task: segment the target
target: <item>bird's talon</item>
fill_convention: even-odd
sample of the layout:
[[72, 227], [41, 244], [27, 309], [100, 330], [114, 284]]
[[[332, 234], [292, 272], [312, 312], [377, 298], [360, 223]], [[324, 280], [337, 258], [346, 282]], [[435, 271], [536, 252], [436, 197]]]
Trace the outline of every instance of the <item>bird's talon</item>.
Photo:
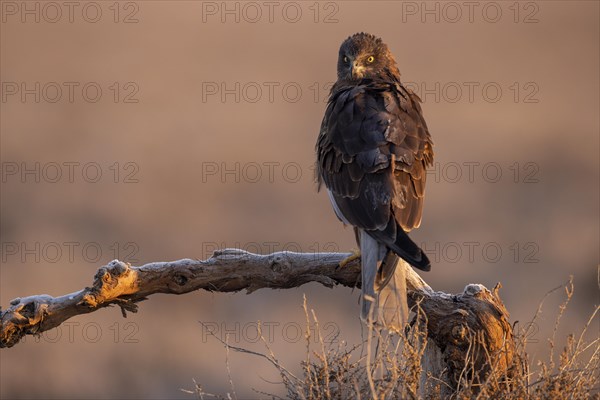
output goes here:
[[348, 264], [357, 259], [360, 259], [361, 255], [360, 250], [354, 249], [352, 249], [352, 254], [348, 257], [343, 260], [338, 264], [339, 268], [343, 268], [344, 267]]

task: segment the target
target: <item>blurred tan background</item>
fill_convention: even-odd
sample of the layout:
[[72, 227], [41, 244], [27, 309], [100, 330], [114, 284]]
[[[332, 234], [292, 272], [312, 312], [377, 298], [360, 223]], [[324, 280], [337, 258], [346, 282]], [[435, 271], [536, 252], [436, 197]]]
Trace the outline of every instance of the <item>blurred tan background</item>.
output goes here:
[[[326, 197], [313, 184], [314, 145], [325, 106], [328, 84], [335, 80], [338, 46], [350, 34], [363, 30], [383, 37], [397, 58], [403, 78], [424, 99], [423, 110], [435, 143], [436, 169], [430, 174], [423, 224], [411, 237], [424, 245], [435, 265], [424, 277], [434, 289], [459, 293], [467, 283], [504, 284], [501, 293], [513, 320], [526, 325], [546, 292], [575, 276], [575, 294], [558, 335], [580, 330], [598, 301], [599, 181], [599, 4], [591, 1], [461, 3], [380, 1], [322, 2], [203, 2], [199, 1], [75, 2], [71, 9], [62, 3], [2, 1], [1, 50], [1, 257], [0, 304], [5, 308], [14, 297], [45, 293], [57, 296], [89, 286], [95, 270], [115, 257], [135, 263], [209, 257], [216, 247], [241, 247], [253, 252], [349, 250], [355, 246], [352, 232], [337, 221]], [[4, 398], [193, 398], [179, 390], [192, 388], [194, 379], [210, 392], [226, 393], [229, 389], [223, 346], [203, 330], [200, 320], [240, 347], [263, 351], [256, 339], [256, 320], [270, 324], [270, 344], [282, 363], [297, 372], [304, 355], [302, 297], [305, 293], [328, 337], [360, 342], [358, 291], [312, 284], [292, 290], [229, 294], [194, 293], [182, 296], [157, 295], [140, 305], [140, 312], [123, 319], [116, 308], [70, 319], [69, 324], [0, 353], [0, 395]], [[253, 389], [284, 395], [277, 372], [264, 360], [235, 352], [228, 357], [238, 397], [260, 397]], [[530, 339], [532, 358], [546, 358], [546, 343], [563, 293], [552, 294]]]

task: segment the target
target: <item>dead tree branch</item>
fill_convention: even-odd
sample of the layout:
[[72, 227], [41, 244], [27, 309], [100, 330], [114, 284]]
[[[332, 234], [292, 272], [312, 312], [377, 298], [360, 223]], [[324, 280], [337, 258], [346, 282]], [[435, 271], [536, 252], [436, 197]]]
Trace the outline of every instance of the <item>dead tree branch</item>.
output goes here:
[[126, 311], [137, 312], [137, 303], [156, 293], [183, 294], [201, 289], [219, 292], [233, 292], [245, 289], [249, 293], [262, 288], [282, 289], [297, 287], [309, 282], [318, 282], [328, 287], [339, 284], [352, 287], [360, 284], [360, 263], [356, 260], [340, 269], [339, 262], [351, 254], [337, 253], [303, 253], [281, 252], [265, 255], [258, 255], [236, 249], [217, 250], [208, 260], [184, 259], [172, 262], [156, 262], [137, 267], [115, 260], [100, 268], [95, 274], [93, 285], [76, 292], [62, 296], [37, 295], [13, 299], [7, 309], [1, 312], [0, 347], [13, 347], [23, 336], [38, 334], [58, 326], [73, 316], [89, 313], [104, 307], [115, 305], [120, 306], [125, 317]]
[[[184, 294], [201, 289], [220, 292], [231, 292], [245, 290], [249, 293], [262, 288], [282, 289], [297, 287], [310, 282], [317, 282], [329, 287], [339, 284], [350, 287], [360, 286], [360, 263], [357, 259], [340, 268], [339, 263], [351, 254], [344, 253], [303, 253], [281, 252], [265, 255], [258, 255], [236, 249], [217, 250], [208, 260], [184, 259], [172, 262], [156, 262], [137, 267], [115, 260], [100, 268], [95, 275], [93, 285], [77, 292], [58, 297], [39, 295], [13, 299], [6, 310], [1, 311], [0, 347], [12, 347], [26, 335], [35, 335], [58, 326], [73, 316], [92, 312], [104, 307], [118, 305], [125, 317], [127, 311], [137, 312], [137, 303], [156, 293]], [[420, 305], [426, 317], [429, 341], [424, 363], [425, 370], [441, 377], [455, 387], [467, 361], [484, 371], [491, 354], [504, 372], [508, 372], [512, 365], [513, 351], [512, 329], [508, 321], [508, 314], [495, 288], [493, 293], [480, 284], [468, 284], [462, 294], [454, 295], [433, 291], [412, 268], [401, 262], [399, 266], [407, 269], [407, 284], [410, 306]], [[473, 352], [473, 343], [482, 348], [477, 352]]]

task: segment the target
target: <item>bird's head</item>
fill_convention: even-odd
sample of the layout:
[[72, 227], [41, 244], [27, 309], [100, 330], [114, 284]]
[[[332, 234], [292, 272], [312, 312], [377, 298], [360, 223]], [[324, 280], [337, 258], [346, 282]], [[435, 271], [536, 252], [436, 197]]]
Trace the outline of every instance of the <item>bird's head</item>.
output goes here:
[[373, 35], [361, 32], [348, 37], [340, 46], [337, 71], [338, 75], [338, 79], [351, 82], [356, 82], [362, 79], [383, 79], [388, 80], [395, 79], [399, 80], [400, 75], [394, 58], [387, 46], [381, 39]]

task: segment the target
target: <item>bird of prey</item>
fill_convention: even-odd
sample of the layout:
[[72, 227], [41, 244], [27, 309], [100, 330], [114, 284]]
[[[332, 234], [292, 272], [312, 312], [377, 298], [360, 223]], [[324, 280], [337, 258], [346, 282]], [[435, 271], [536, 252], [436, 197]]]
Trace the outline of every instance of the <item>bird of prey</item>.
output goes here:
[[362, 275], [361, 318], [377, 326], [384, 327], [391, 331], [402, 331], [408, 319], [405, 275], [407, 266], [398, 264], [403, 261], [426, 272], [431, 267], [426, 254], [408, 237], [407, 232], [421, 224], [427, 167], [433, 163], [433, 144], [423, 117], [418, 96], [402, 85], [395, 59], [381, 39], [366, 33], [357, 33], [347, 38], [340, 47], [337, 68], [337, 80], [332, 88], [316, 145], [317, 159], [317, 179], [319, 189], [324, 184], [337, 217], [345, 224], [353, 226], [361, 253]]

